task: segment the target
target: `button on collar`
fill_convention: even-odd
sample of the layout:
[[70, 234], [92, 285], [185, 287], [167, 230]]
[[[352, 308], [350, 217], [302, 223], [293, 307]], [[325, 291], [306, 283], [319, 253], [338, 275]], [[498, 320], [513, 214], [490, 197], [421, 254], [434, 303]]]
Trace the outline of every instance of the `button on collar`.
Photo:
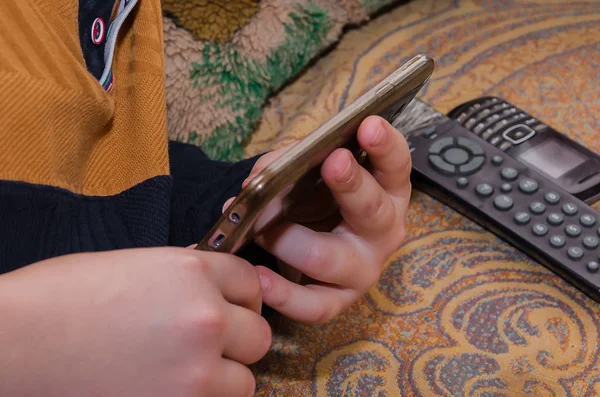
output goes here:
[[93, 21], [91, 33], [91, 38], [92, 42], [96, 45], [100, 45], [103, 41], [105, 37], [105, 32], [106, 32], [104, 19], [100, 18], [97, 18]]

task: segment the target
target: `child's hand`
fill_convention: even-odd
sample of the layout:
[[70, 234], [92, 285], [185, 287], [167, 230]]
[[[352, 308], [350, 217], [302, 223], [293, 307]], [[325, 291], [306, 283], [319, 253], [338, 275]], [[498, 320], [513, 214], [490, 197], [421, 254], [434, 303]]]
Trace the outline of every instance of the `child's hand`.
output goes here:
[[261, 314], [261, 285], [253, 265], [235, 256], [186, 249], [165, 247], [121, 250], [76, 254], [52, 258], [0, 276], [0, 311], [5, 321], [0, 332], [0, 345], [3, 355], [0, 361], [0, 396], [127, 396], [240, 397], [254, 395], [256, 381], [247, 365], [258, 361], [268, 352], [271, 342], [271, 328]]
[[[387, 259], [400, 247], [405, 235], [405, 218], [411, 192], [410, 176], [411, 168], [410, 152], [403, 136], [387, 122], [379, 117], [369, 117], [360, 126], [358, 136], [359, 143], [368, 154], [372, 168], [372, 175], [357, 163], [352, 154], [347, 149], [338, 149], [327, 158], [321, 169], [322, 178], [331, 191], [339, 206], [342, 219], [330, 232], [318, 232], [296, 223], [284, 223], [257, 240], [258, 244], [278, 258], [310, 279], [307, 283], [295, 283], [264, 267], [257, 267], [261, 280], [264, 302], [284, 315], [301, 322], [316, 323], [328, 321], [345, 310], [377, 282]], [[256, 164], [251, 174], [250, 179], [289, 147], [264, 155]]]

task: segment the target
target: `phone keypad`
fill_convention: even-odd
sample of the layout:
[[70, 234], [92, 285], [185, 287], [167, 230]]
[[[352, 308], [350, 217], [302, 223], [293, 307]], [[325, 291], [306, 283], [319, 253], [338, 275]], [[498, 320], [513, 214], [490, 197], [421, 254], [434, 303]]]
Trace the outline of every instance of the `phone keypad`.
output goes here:
[[[573, 202], [562, 202], [559, 194], [552, 190], [541, 193], [540, 184], [536, 179], [520, 175], [516, 169], [511, 167], [503, 167], [500, 172], [500, 177], [498, 181], [501, 194], [495, 194], [496, 189], [493, 183], [479, 183], [475, 189], [477, 196], [481, 199], [491, 199], [495, 209], [500, 212], [509, 212], [514, 211], [511, 216], [515, 225], [520, 227], [528, 225], [531, 235], [535, 238], [544, 238], [552, 249], [559, 250], [564, 250], [566, 257], [573, 261], [579, 261], [584, 257], [586, 252], [600, 248], [600, 227], [596, 231], [597, 235], [593, 235], [588, 232], [597, 223], [597, 219], [592, 213], [586, 213], [576, 216], [580, 212], [580, 208]], [[586, 262], [585, 269], [591, 273], [597, 273], [600, 269], [600, 264], [595, 260]], [[496, 166], [501, 163], [500, 156], [491, 156], [490, 166]], [[520, 194], [518, 198], [511, 195], [513, 189], [511, 181], [519, 188], [514, 191]], [[527, 197], [535, 198], [527, 203]], [[526, 210], [522, 210], [524, 203]]]
[[[483, 145], [465, 135], [446, 135], [442, 132], [428, 140], [425, 151], [429, 166], [437, 173], [444, 175], [443, 181], [451, 181], [453, 190], [464, 196], [466, 201], [485, 209], [492, 219], [508, 219], [506, 226], [518, 231], [533, 244], [552, 252], [564, 262], [571, 262], [573, 267], [588, 274], [600, 274], [600, 227], [597, 215], [589, 208], [564, 197], [554, 188], [545, 187], [545, 180], [531, 174], [513, 159], [489, 148], [489, 155], [485, 153]], [[465, 123], [469, 121], [480, 129], [496, 115], [501, 115], [498, 120], [482, 131], [480, 137], [500, 146], [505, 143], [512, 145], [503, 134], [517, 142], [524, 136], [516, 127], [505, 134], [508, 129], [503, 130], [497, 126], [522, 123], [532, 129], [538, 124], [536, 120], [511, 107], [497, 108], [501, 103], [481, 104], [466, 111]], [[487, 130], [492, 131], [490, 137], [486, 136]]]
[[512, 105], [497, 98], [491, 98], [479, 103], [475, 103], [470, 106], [457, 117], [457, 121], [462, 125], [487, 141], [505, 151], [530, 139], [537, 133], [544, 130], [548, 127], [536, 119], [522, 112]]

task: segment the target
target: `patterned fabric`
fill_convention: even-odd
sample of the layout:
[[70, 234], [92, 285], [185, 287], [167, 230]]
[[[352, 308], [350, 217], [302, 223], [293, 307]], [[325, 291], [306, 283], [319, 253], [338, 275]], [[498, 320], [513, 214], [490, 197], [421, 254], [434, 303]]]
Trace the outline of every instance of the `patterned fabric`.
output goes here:
[[162, 0], [164, 19], [167, 101], [170, 139], [197, 144], [213, 159], [234, 160], [243, 157], [243, 145], [250, 136], [262, 114], [263, 106], [270, 95], [299, 74], [316, 57], [339, 39], [345, 26], [362, 22], [382, 7], [402, 0]]
[[[600, 396], [600, 306], [534, 261], [449, 208], [415, 190], [408, 217], [409, 236], [405, 245], [392, 257], [380, 282], [350, 311], [327, 325], [305, 327], [283, 319], [274, 324], [276, 337], [271, 354], [254, 368], [259, 380], [257, 396], [354, 396], [501, 397]], [[272, 99], [246, 151], [247, 155], [278, 147], [311, 131], [419, 51], [432, 55], [437, 61], [436, 72], [420, 98], [444, 112], [465, 101], [483, 95], [497, 95], [525, 109], [580, 142], [600, 153], [600, 1], [500, 0], [420, 0], [395, 8], [358, 30], [348, 31], [334, 51], [321, 59], [292, 84]]]
[[[424, 194], [414, 191], [407, 223], [409, 234], [406, 243], [390, 260], [380, 282], [364, 298], [338, 319], [325, 325], [303, 326], [281, 318], [274, 322], [275, 336], [273, 348], [266, 358], [253, 367], [258, 379], [258, 396], [354, 396], [501, 397], [600, 396], [600, 306], [532, 260], [472, 222]], [[486, 94], [502, 96], [600, 153], [600, 1], [535, 0], [417, 0], [388, 11], [361, 28], [347, 32], [336, 47], [270, 100], [245, 152], [247, 156], [271, 149], [307, 134], [416, 53], [425, 52], [437, 60], [436, 72], [420, 98], [444, 112], [467, 100]], [[183, 121], [221, 109], [191, 101], [188, 109], [195, 109], [190, 116], [172, 111], [178, 126], [187, 125]], [[170, 64], [187, 68], [186, 55], [174, 52]], [[363, 1], [367, 12], [380, 7], [383, 1]], [[246, 44], [255, 58], [266, 52]], [[170, 104], [174, 103], [176, 94], [170, 86]], [[237, 96], [238, 90], [223, 99], [223, 103]], [[276, 12], [261, 1], [258, 6]], [[181, 85], [180, 92], [189, 93], [187, 86]], [[238, 42], [251, 43], [249, 35]]]

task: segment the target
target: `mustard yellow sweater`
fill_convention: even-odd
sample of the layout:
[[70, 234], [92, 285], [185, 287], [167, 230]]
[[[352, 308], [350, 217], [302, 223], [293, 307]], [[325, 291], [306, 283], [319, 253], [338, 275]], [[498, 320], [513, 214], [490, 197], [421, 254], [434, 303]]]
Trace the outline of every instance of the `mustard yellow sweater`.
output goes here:
[[255, 159], [250, 159], [234, 164], [211, 161], [197, 147], [167, 141], [164, 83], [164, 60], [160, 0], [1, 0], [0, 5], [0, 274], [42, 259], [75, 252], [164, 245], [185, 246], [199, 241], [219, 215], [223, 202], [238, 192]]

